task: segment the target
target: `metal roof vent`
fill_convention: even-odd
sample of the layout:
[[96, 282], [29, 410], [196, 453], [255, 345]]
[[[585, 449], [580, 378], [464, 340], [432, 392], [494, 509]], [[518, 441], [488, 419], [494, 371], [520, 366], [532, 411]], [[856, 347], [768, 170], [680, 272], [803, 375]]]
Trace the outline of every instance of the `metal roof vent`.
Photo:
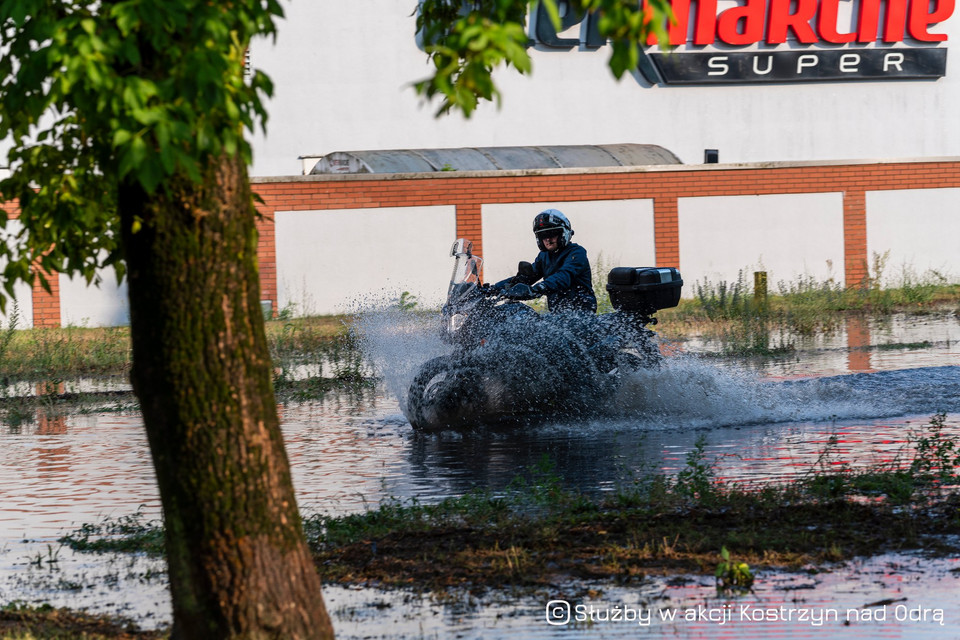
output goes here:
[[608, 145], [579, 145], [434, 149], [377, 150], [342, 152], [334, 152], [321, 157], [309, 174], [412, 173], [447, 171], [486, 171], [657, 165], [681, 163], [678, 157], [662, 146], [643, 144], [612, 144]]

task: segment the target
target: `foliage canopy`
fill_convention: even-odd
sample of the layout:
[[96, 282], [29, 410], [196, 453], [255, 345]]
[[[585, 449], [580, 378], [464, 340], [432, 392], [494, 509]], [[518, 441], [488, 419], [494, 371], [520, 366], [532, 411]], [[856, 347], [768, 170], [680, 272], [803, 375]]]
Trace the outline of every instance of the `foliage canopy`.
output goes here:
[[[437, 115], [459, 110], [467, 117], [477, 108], [480, 99], [499, 102], [500, 95], [491, 74], [498, 65], [512, 66], [521, 73], [529, 73], [532, 69], [525, 26], [527, 11], [542, 3], [555, 27], [560, 27], [560, 0], [421, 0], [417, 21], [418, 34], [434, 66], [433, 75], [415, 84], [416, 91], [430, 100], [438, 95], [442, 99]], [[673, 17], [670, 0], [565, 0], [563, 7], [580, 14], [595, 13], [599, 33], [610, 40], [612, 48], [609, 66], [617, 79], [638, 67], [642, 47], [652, 33], [660, 43], [667, 43], [666, 25]]]
[[[283, 14], [278, 0], [235, 0], [211, 3], [204, 0], [104, 0], [95, 3], [58, 0], [4, 0], [0, 5], [0, 137], [13, 145], [9, 157], [13, 174], [0, 182], [3, 200], [19, 200], [21, 225], [12, 225], [0, 215], [0, 262], [5, 292], [10, 296], [17, 281], [31, 282], [33, 266], [45, 287], [44, 272], [80, 273], [90, 282], [96, 279], [96, 269], [112, 264], [122, 276], [115, 188], [122, 181], [135, 181], [149, 193], [164, 188], [164, 180], [177, 173], [199, 181], [202, 167], [222, 154], [240, 153], [248, 162], [251, 152], [243, 133], [266, 121], [264, 99], [273, 92], [269, 79], [258, 71], [245, 78], [243, 58], [253, 35], [276, 35], [275, 20]], [[0, 309], [7, 297], [0, 291]]]

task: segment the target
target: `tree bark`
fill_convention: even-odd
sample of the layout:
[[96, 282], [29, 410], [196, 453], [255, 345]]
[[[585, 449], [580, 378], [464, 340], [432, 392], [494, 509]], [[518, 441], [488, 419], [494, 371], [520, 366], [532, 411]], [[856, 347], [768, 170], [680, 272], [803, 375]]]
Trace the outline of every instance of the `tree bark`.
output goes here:
[[197, 183], [182, 175], [166, 182], [167, 189], [150, 195], [133, 182], [120, 184], [119, 202], [128, 279], [133, 350], [132, 384], [141, 404], [163, 506], [175, 638], [211, 640], [222, 638], [328, 638], [334, 635], [321, 595], [319, 578], [306, 546], [278, 421], [260, 301], [254, 204], [245, 166], [238, 157], [226, 157]]

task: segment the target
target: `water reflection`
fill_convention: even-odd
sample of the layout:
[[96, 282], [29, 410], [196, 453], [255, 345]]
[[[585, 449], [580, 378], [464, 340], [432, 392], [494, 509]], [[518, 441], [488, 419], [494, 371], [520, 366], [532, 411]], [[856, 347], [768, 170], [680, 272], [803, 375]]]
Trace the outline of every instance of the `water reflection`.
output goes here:
[[[595, 494], [610, 491], [648, 473], [676, 473], [700, 436], [705, 437], [707, 461], [715, 462], [719, 478], [729, 482], [785, 481], [811, 471], [816, 465], [849, 466], [888, 463], [903, 455], [909, 433], [926, 422], [935, 411], [948, 411], [947, 434], [960, 435], [960, 370], [957, 349], [960, 327], [954, 319], [925, 323], [848, 324], [842, 334], [821, 343], [816, 351], [747, 369], [703, 359], [678, 357], [662, 371], [639, 379], [607, 418], [424, 436], [412, 432], [395, 398], [383, 388], [329, 396], [321, 402], [285, 405], [279, 408], [299, 502], [304, 511], [352, 512], [369, 507], [387, 496], [435, 501], [479, 488], [495, 492], [507, 491], [512, 480], [549, 458], [556, 476], [568, 487]], [[56, 584], [74, 584], [100, 561], [63, 553], [58, 575], [31, 588], [29, 557], [56, 547], [55, 537], [82, 524], [142, 511], [147, 519], [159, 517], [159, 503], [143, 426], [137, 413], [49, 416], [41, 410], [33, 422], [0, 429], [0, 599], [52, 600], [65, 604], [89, 603]], [[492, 627], [492, 634], [556, 637], [532, 604], [508, 603], [453, 620], [445, 614], [428, 615], [424, 633], [445, 636]], [[143, 592], [154, 603], [156, 588], [136, 586], [136, 573], [156, 573], [154, 568], [133, 570], [131, 582], [110, 579], [119, 586], [98, 598], [103, 602], [122, 602], [139, 611], [127, 598]], [[332, 590], [332, 602], [343, 602], [339, 628], [350, 629], [350, 610], [365, 611], [363, 603], [380, 596]], [[704, 586], [672, 587], [654, 584], [673, 601], [695, 602]], [[931, 346], [896, 350], [866, 349], [871, 344], [928, 342]], [[717, 635], [716, 627], [667, 628], [663, 633]], [[395, 633], [384, 627], [367, 628], [373, 609], [361, 614], [366, 635]], [[635, 629], [623, 627], [602, 634], [629, 635]], [[858, 607], [863, 590], [844, 596]], [[902, 627], [883, 627], [872, 631], [901, 633]], [[835, 591], [818, 592], [817, 598], [832, 598]], [[742, 637], [752, 629], [739, 627], [735, 636]], [[900, 593], [897, 584], [881, 593]], [[951, 630], [960, 632], [960, 622], [953, 620]], [[156, 608], [145, 610], [160, 620]], [[791, 637], [783, 628], [774, 634]]]
[[960, 628], [954, 594], [960, 580], [949, 561], [927, 559], [903, 553], [848, 563], [840, 572], [758, 572], [754, 593], [740, 598], [717, 597], [711, 577], [666, 580], [650, 576], [630, 589], [606, 585], [592, 596], [561, 585], [550, 593], [514, 596], [480, 602], [468, 598], [454, 606], [442, 606], [427, 595], [407, 595], [402, 598], [372, 590], [329, 588], [324, 593], [340, 638], [472, 637], [495, 638], [729, 638], [733, 639], [837, 637], [852, 638], [952, 638]]

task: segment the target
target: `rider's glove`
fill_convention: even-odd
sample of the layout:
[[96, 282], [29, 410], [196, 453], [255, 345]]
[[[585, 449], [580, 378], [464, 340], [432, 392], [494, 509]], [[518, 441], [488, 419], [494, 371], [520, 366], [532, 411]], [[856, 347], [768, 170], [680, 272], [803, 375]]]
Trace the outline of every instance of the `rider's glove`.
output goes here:
[[535, 294], [529, 285], [521, 283], [514, 285], [505, 291], [503, 292], [503, 296], [508, 299], [515, 300], [528, 300], [539, 296]]
[[544, 295], [546, 292], [546, 287], [542, 281], [532, 286], [531, 290], [534, 295], [538, 297]]

